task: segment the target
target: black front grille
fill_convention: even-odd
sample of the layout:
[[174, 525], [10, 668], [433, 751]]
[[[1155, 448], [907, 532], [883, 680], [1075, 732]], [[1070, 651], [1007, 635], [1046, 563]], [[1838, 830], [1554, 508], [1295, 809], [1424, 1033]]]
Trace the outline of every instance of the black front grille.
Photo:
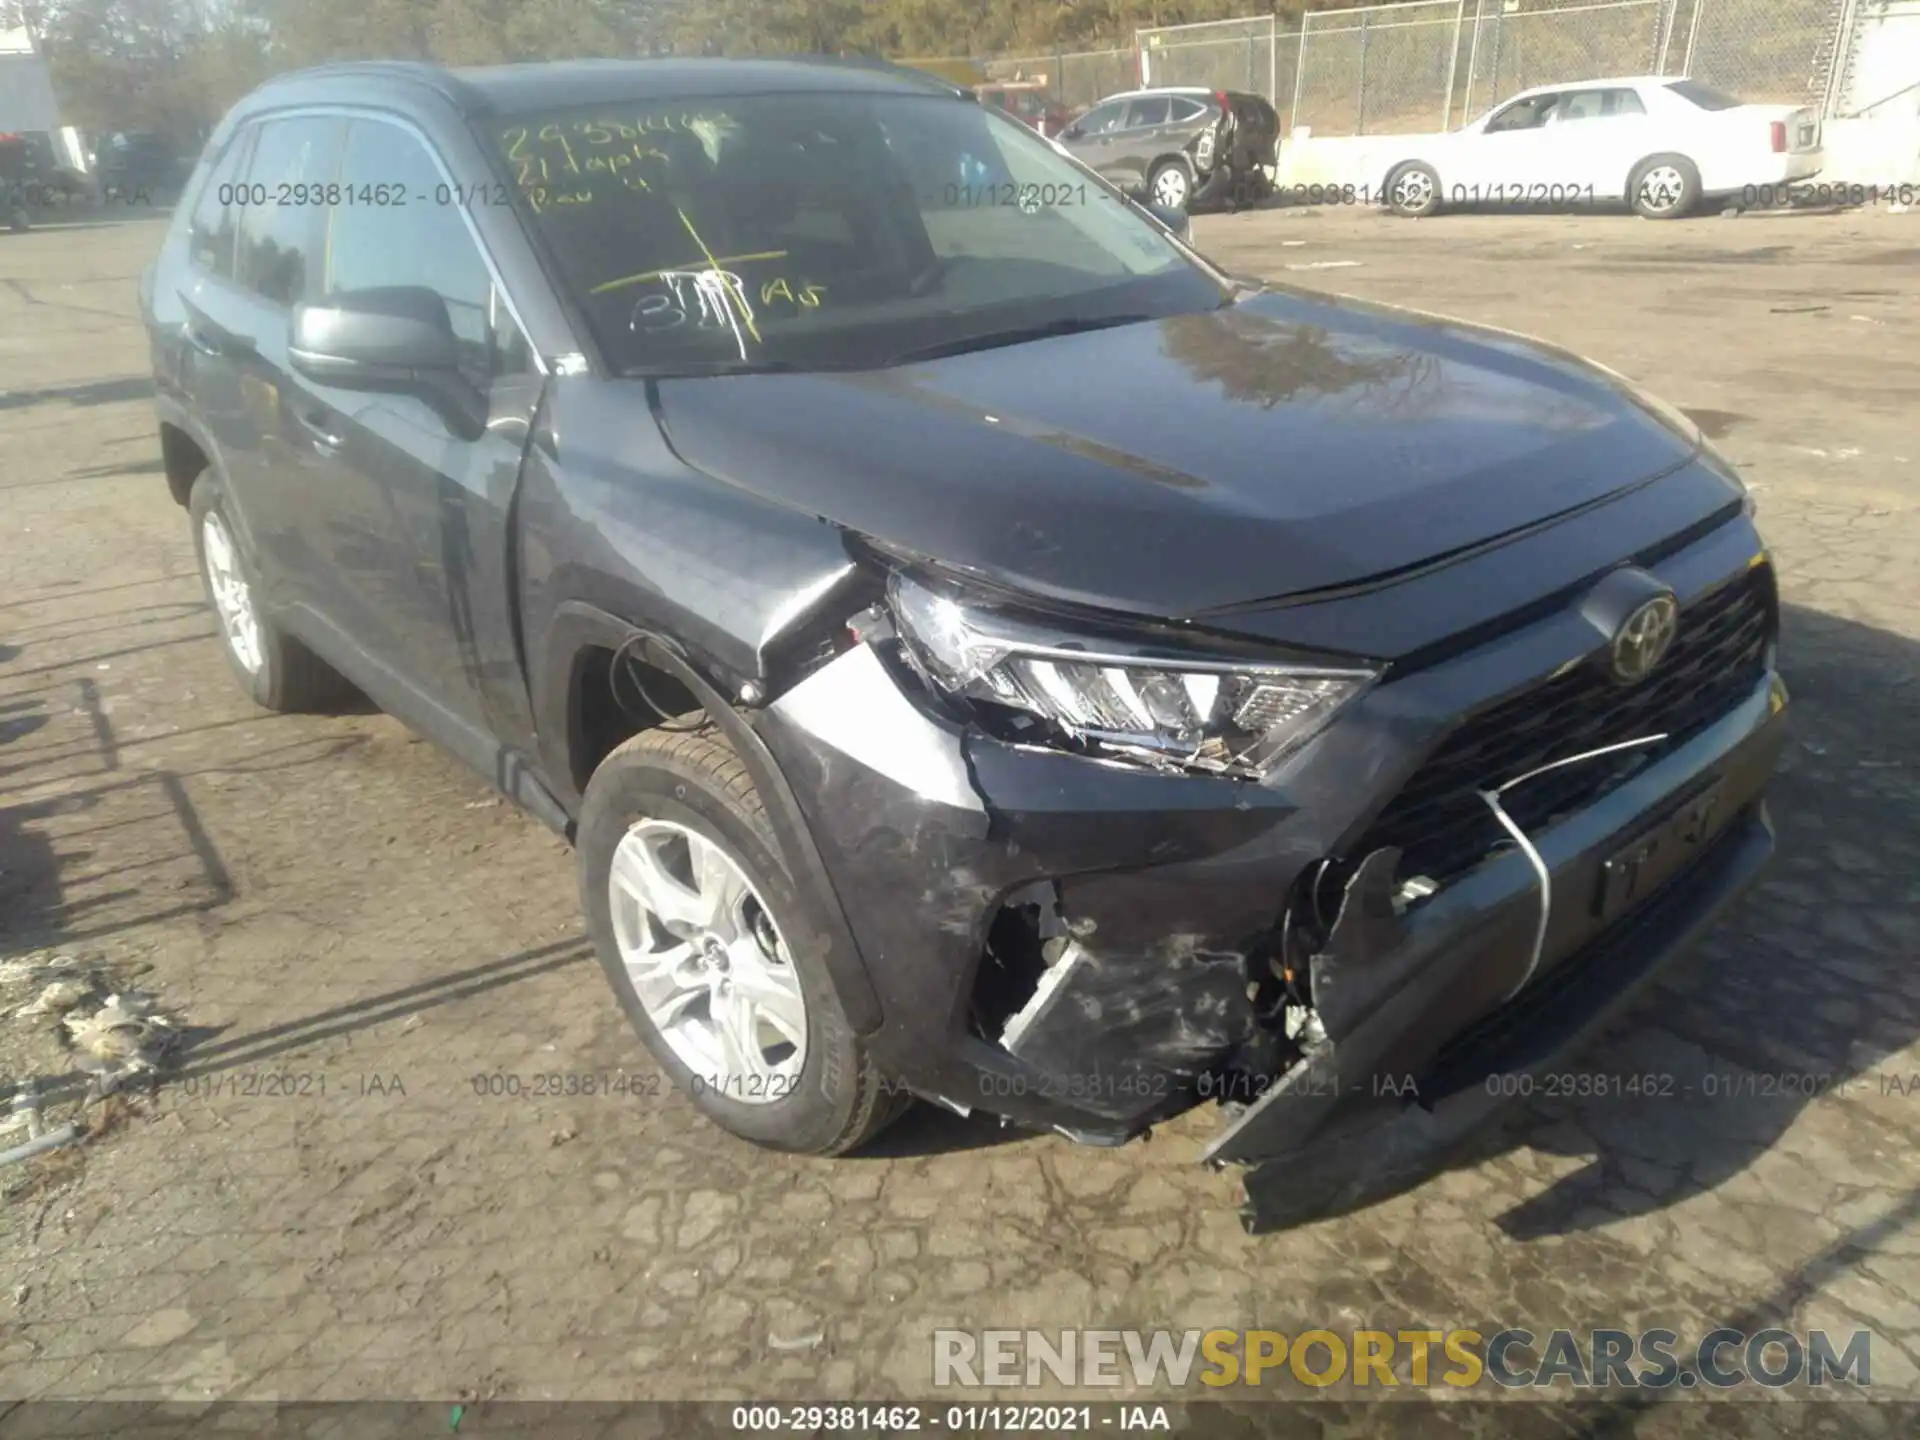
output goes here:
[[1675, 643], [1652, 676], [1635, 687], [1618, 686], [1592, 663], [1558, 675], [1471, 716], [1439, 746], [1382, 813], [1352, 853], [1356, 859], [1390, 844], [1403, 850], [1401, 874], [1445, 881], [1473, 867], [1506, 837], [1478, 793], [1557, 760], [1664, 731], [1667, 742], [1544, 775], [1503, 795], [1502, 807], [1528, 833], [1595, 801], [1660, 753], [1696, 734], [1748, 695], [1762, 675], [1773, 607], [1771, 572], [1756, 566], [1695, 600], [1682, 609]]

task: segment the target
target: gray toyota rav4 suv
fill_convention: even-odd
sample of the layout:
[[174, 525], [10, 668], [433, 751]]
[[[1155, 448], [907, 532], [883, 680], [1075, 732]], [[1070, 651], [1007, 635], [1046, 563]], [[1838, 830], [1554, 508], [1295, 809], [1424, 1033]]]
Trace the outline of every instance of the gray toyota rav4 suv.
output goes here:
[[669, 61], [455, 70], [359, 63], [283, 76], [241, 101], [215, 131], [142, 288], [167, 480], [186, 513], [238, 681], [268, 709], [321, 708], [353, 686], [463, 760], [575, 845], [586, 924], [614, 993], [661, 1067], [713, 1122], [763, 1145], [826, 1155], [866, 1142], [913, 1096], [1108, 1145], [1204, 1101], [1223, 1118], [1207, 1158], [1245, 1166], [1248, 1225], [1269, 1227], [1410, 1183], [1528, 1072], [1556, 1063], [1709, 924], [1773, 849], [1764, 793], [1782, 737], [1775, 580], [1743, 486], [1685, 418], [1612, 373], [1502, 331], [1228, 276], [1120, 191], [1015, 121], [924, 75], [826, 62]]

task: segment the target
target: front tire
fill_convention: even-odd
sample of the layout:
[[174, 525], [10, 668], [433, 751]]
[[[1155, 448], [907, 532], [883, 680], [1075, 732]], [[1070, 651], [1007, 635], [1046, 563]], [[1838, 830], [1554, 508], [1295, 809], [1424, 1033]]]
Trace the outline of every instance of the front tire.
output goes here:
[[188, 501], [200, 571], [210, 605], [221, 625], [223, 650], [241, 686], [261, 708], [282, 713], [325, 712], [352, 698], [353, 687], [297, 640], [284, 633], [264, 612], [256, 568], [243, 548], [228, 514], [227, 496], [211, 468], [195, 481]]
[[1674, 153], [1652, 156], [1637, 166], [1629, 182], [1629, 193], [1634, 210], [1644, 218], [1663, 220], [1683, 217], [1694, 209], [1701, 197], [1701, 181], [1696, 165], [1685, 157]]
[[1440, 204], [1441, 193], [1439, 176], [1433, 167], [1423, 162], [1409, 162], [1396, 167], [1389, 175], [1385, 188], [1389, 208], [1395, 213], [1408, 218], [1424, 218], [1437, 212]]
[[628, 1018], [671, 1082], [710, 1120], [736, 1136], [766, 1148], [815, 1155], [841, 1155], [869, 1142], [911, 1103], [879, 1074], [864, 1041], [852, 1032], [821, 957], [793, 938], [803, 936], [794, 882], [778, 859], [777, 842], [746, 768], [710, 721], [694, 729], [645, 731], [617, 746], [597, 768], [586, 790], [577, 831], [578, 870], [588, 931], [604, 971]]

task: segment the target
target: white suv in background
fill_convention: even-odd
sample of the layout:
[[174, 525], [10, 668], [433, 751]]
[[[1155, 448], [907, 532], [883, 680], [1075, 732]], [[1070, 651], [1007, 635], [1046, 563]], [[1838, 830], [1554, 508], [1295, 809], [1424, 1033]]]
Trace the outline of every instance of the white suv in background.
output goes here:
[[1788, 185], [1817, 175], [1823, 159], [1819, 118], [1813, 109], [1780, 104], [1747, 104], [1692, 79], [1635, 76], [1537, 87], [1510, 99], [1459, 131], [1407, 138], [1380, 175], [1382, 199], [1397, 213], [1418, 217], [1450, 205], [1584, 205], [1625, 200], [1647, 218], [1668, 219], [1687, 214], [1707, 198], [1740, 197], [1746, 203], [1774, 203]]

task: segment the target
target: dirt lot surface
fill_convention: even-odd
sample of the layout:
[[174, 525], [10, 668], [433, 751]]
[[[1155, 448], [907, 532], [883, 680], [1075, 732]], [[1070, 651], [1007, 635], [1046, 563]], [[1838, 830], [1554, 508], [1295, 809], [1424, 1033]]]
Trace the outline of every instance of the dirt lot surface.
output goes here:
[[[1751, 480], [1784, 577], [1795, 736], [1774, 795], [1783, 853], [1765, 883], [1581, 1070], [1594, 1075], [1671, 1074], [1693, 1094], [1532, 1101], [1447, 1175], [1379, 1207], [1260, 1240], [1241, 1232], [1236, 1179], [1195, 1165], [1208, 1114], [1111, 1153], [919, 1110], [870, 1156], [826, 1163], [766, 1155], [718, 1134], [658, 1084], [584, 951], [569, 852], [473, 776], [381, 714], [276, 719], [252, 709], [229, 678], [158, 457], [133, 285], [161, 235], [157, 221], [44, 229], [0, 243], [0, 955], [136, 972], [188, 1032], [186, 1063], [76, 1152], [0, 1171], [0, 1396], [27, 1397], [929, 1397], [934, 1327], [1534, 1328], [1872, 1327], [1875, 1393], [1920, 1399], [1920, 331], [1920, 216], [1870, 212], [1648, 223], [1625, 217], [1450, 217], [1410, 224], [1367, 213], [1277, 210], [1198, 221], [1199, 244], [1243, 270], [1528, 331], [1590, 355], [1691, 411]], [[536, 1098], [536, 1075], [616, 1077], [626, 1093]], [[51, 1044], [49, 1018], [0, 1018], [11, 1063]], [[1635, 1434], [1706, 1428], [1685, 1402], [1625, 1422]], [[1907, 1419], [1856, 1403], [1847, 1428], [1897, 1435]], [[0, 996], [10, 1016], [35, 990], [17, 979]]]

